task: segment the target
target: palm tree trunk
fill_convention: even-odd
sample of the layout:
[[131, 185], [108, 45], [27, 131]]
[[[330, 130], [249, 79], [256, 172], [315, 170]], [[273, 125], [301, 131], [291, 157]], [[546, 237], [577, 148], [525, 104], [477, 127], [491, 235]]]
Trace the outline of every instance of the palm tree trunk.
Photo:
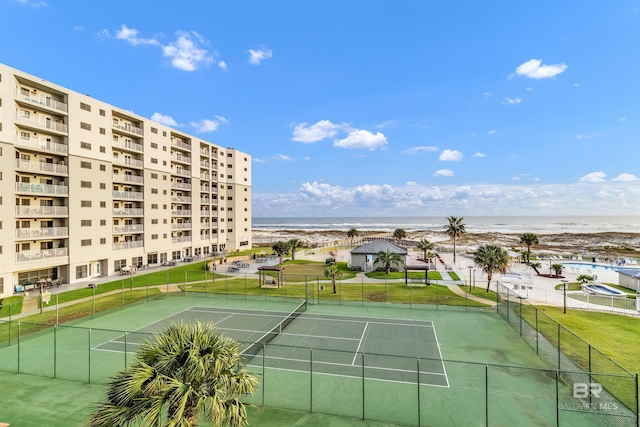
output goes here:
[[455, 265], [456, 261], [456, 238], [454, 234], [453, 239], [453, 262]]
[[490, 288], [490, 284], [492, 279], [492, 275], [490, 271], [488, 274], [488, 282], [486, 292], [489, 292]]
[[332, 277], [333, 293], [335, 294], [337, 293], [336, 286], [335, 276]]

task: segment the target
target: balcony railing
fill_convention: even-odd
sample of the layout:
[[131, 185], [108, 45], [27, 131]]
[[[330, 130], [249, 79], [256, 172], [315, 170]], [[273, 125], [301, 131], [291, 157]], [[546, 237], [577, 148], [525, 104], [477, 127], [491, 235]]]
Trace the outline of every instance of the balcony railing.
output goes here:
[[209, 162], [207, 161], [200, 161], [200, 166], [202, 167], [209, 168], [210, 166]]
[[191, 197], [185, 196], [172, 196], [171, 201], [174, 203], [191, 203], [192, 199]]
[[118, 209], [113, 209], [113, 216], [121, 217], [136, 216], [140, 216], [144, 215], [144, 210], [141, 208], [116, 208]]
[[206, 204], [210, 204], [211, 200], [210, 198], [202, 198], [201, 197], [200, 202]]
[[38, 261], [43, 260], [57, 258], [68, 257], [68, 248], [57, 248], [55, 249], [49, 249], [37, 251], [24, 251], [16, 253], [16, 262]]
[[24, 101], [35, 104], [66, 113], [68, 111], [68, 107], [65, 103], [48, 98], [43, 96], [39, 98], [24, 96], [21, 99]]
[[123, 174], [113, 174], [113, 181], [118, 182], [137, 183], [141, 184], [145, 181], [144, 180], [142, 176]]
[[135, 167], [142, 168], [143, 166], [143, 161], [141, 160], [133, 159], [125, 157], [114, 157], [112, 162], [116, 164]]
[[68, 227], [49, 227], [47, 228], [26, 228], [16, 229], [16, 239], [31, 239], [54, 238], [61, 238], [68, 237]]
[[184, 236], [180, 237], [172, 237], [172, 243], [179, 243], [190, 242], [192, 241], [192, 237], [190, 236]]
[[143, 129], [141, 128], [128, 123], [120, 124], [116, 124], [114, 123], [112, 128], [122, 130], [126, 132], [140, 136], [143, 136]]
[[192, 223], [172, 223], [171, 226], [172, 230], [183, 229], [191, 229], [192, 227]]
[[52, 195], [68, 195], [68, 186], [56, 185], [43, 184], [31, 183], [24, 183], [20, 182], [15, 184], [16, 192], [21, 193], [35, 194]]
[[189, 177], [191, 177], [191, 170], [185, 169], [174, 169], [176, 170], [172, 170], [172, 174], [180, 176]]
[[187, 150], [191, 151], [191, 145], [178, 140], [172, 139], [171, 140], [171, 145], [175, 147], [181, 148]]
[[130, 141], [120, 141], [120, 139], [117, 140], [119, 141], [114, 140], [113, 142], [113, 146], [134, 151], [141, 152], [143, 151], [143, 145]]
[[144, 228], [143, 224], [136, 224], [132, 225], [123, 225], [113, 226], [113, 233], [115, 234], [136, 233], [140, 233], [144, 232]]
[[200, 191], [203, 192], [208, 192], [210, 191], [210, 187], [204, 186], [201, 185], [200, 187]]
[[47, 217], [68, 216], [68, 207], [64, 206], [16, 206], [16, 216], [21, 217], [41, 217], [45, 216]]
[[180, 155], [182, 154], [172, 154], [171, 157], [172, 161], [176, 161], [186, 163], [191, 164], [191, 157]]
[[208, 240], [210, 239], [210, 235], [208, 234], [203, 234], [201, 235], [200, 236], [200, 240]]
[[207, 156], [211, 155], [210, 154], [209, 150], [203, 149], [201, 149], [200, 152], [200, 154]]
[[18, 159], [15, 159], [15, 168], [24, 171], [29, 171], [42, 172], [54, 174], [68, 174], [68, 167], [63, 164], [58, 164]]
[[15, 143], [20, 146], [26, 147], [52, 153], [59, 154], [68, 154], [68, 146], [63, 144], [56, 143], [48, 141], [44, 138], [23, 138], [20, 136], [16, 136]]
[[51, 120], [47, 120], [42, 117], [42, 120], [38, 120], [34, 118], [28, 118], [19, 116], [17, 119], [17, 123], [34, 128], [52, 130], [57, 132], [66, 133], [68, 128], [66, 124], [58, 122]]
[[211, 212], [210, 210], [201, 210], [200, 212], [200, 216], [210, 216]]
[[189, 190], [191, 190], [192, 186], [192, 184], [172, 181], [171, 183], [171, 187], [174, 188], [179, 188]]
[[144, 246], [144, 244], [143, 240], [139, 240], [137, 241], [121, 242], [113, 243], [113, 247], [112, 245], [113, 250], [119, 250], [130, 249], [139, 248]]
[[192, 211], [190, 210], [172, 210], [172, 216], [190, 216], [192, 215]]
[[122, 191], [113, 191], [113, 198], [116, 199], [138, 200], [143, 200], [144, 196], [144, 193], [140, 192]]

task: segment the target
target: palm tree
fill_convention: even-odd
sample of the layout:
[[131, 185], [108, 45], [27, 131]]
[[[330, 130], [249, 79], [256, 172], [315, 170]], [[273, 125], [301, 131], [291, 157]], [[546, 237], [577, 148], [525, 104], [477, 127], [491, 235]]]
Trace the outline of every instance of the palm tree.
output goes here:
[[282, 241], [278, 241], [272, 245], [272, 249], [275, 254], [279, 256], [280, 260], [280, 264], [284, 263], [283, 262], [283, 256], [289, 252], [289, 245], [286, 243]]
[[374, 261], [374, 264], [378, 264], [383, 265], [387, 275], [389, 274], [392, 267], [392, 265], [404, 265], [404, 261], [402, 257], [397, 253], [392, 252], [388, 251], [379, 251]]
[[333, 288], [333, 292], [335, 295], [336, 291], [336, 278], [340, 273], [337, 264], [333, 263], [326, 266], [324, 272], [325, 277], [330, 277], [332, 281]]
[[486, 291], [489, 292], [490, 284], [492, 279], [493, 273], [498, 272], [505, 273], [508, 265], [508, 255], [506, 251], [499, 246], [491, 245], [480, 245], [474, 254], [474, 263], [487, 274], [488, 282]]
[[447, 218], [449, 224], [445, 226], [446, 230], [446, 234], [453, 239], [453, 263], [456, 264], [456, 239], [466, 233], [465, 224], [462, 222], [464, 218], [462, 217], [457, 217], [451, 216]]
[[556, 277], [559, 277], [562, 273], [563, 268], [564, 270], [564, 265], [562, 264], [552, 264], [551, 267], [555, 272], [556, 273]]
[[87, 425], [91, 427], [132, 426], [142, 425], [153, 426], [197, 426], [200, 418], [216, 425], [244, 426], [248, 424], [246, 408], [240, 399], [257, 388], [258, 380], [242, 369], [236, 369], [242, 362], [238, 343], [216, 333], [212, 323], [173, 323], [140, 346], [133, 365], [115, 375], [109, 382], [105, 399], [90, 416]]
[[401, 240], [405, 238], [407, 234], [405, 230], [401, 228], [399, 228], [395, 230], [394, 229], [393, 238], [397, 240]]
[[542, 268], [542, 264], [540, 262], [536, 262], [534, 263], [528, 263], [529, 266], [535, 271], [538, 276], [540, 276], [539, 268], [540, 269]]
[[359, 233], [357, 229], [352, 227], [347, 232], [347, 236], [351, 241], [352, 245], [355, 237], [356, 237], [360, 234]]
[[302, 247], [303, 246], [302, 242], [299, 239], [295, 238], [291, 238], [287, 243], [288, 246], [291, 251], [292, 256], [292, 260], [295, 260], [295, 254], [297, 249]]
[[539, 244], [538, 236], [536, 234], [532, 233], [524, 233], [520, 238], [520, 243], [525, 244], [527, 248], [526, 257], [526, 262], [529, 263], [530, 261], [530, 250], [531, 246]]
[[428, 258], [426, 253], [433, 251], [434, 247], [434, 243], [429, 242], [429, 240], [425, 238], [420, 240], [417, 246], [417, 248], [423, 251], [423, 259], [425, 262], [429, 262], [429, 261], [432, 256]]

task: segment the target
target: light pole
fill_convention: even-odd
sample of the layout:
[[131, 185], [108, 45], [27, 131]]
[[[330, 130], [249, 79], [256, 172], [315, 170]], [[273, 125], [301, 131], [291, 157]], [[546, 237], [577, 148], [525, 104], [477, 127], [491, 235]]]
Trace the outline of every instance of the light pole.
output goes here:
[[471, 292], [472, 282], [472, 277], [471, 273], [472, 273], [473, 266], [469, 265], [471, 266], [468, 266], [469, 270], [469, 289]]
[[476, 269], [473, 269], [473, 287], [475, 290], [476, 284], [476, 279], [475, 272], [476, 274]]
[[563, 313], [566, 314], [567, 302], [566, 292], [567, 290], [567, 284], [568, 280], [564, 279], [560, 281], [563, 283], [563, 290], [564, 302]]

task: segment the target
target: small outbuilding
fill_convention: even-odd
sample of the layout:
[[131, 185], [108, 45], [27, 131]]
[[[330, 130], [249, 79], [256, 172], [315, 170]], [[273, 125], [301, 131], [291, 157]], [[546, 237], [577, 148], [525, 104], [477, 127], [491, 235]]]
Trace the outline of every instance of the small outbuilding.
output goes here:
[[351, 258], [351, 267], [360, 267], [364, 271], [372, 271], [375, 269], [374, 262], [379, 252], [387, 252], [396, 253], [401, 256], [405, 264], [406, 264], [408, 253], [407, 249], [396, 245], [382, 239], [374, 240], [355, 248], [350, 252]]
[[634, 290], [638, 293], [640, 293], [640, 269], [636, 268], [621, 268], [616, 270], [618, 274], [619, 279], [618, 281], [619, 285]]

